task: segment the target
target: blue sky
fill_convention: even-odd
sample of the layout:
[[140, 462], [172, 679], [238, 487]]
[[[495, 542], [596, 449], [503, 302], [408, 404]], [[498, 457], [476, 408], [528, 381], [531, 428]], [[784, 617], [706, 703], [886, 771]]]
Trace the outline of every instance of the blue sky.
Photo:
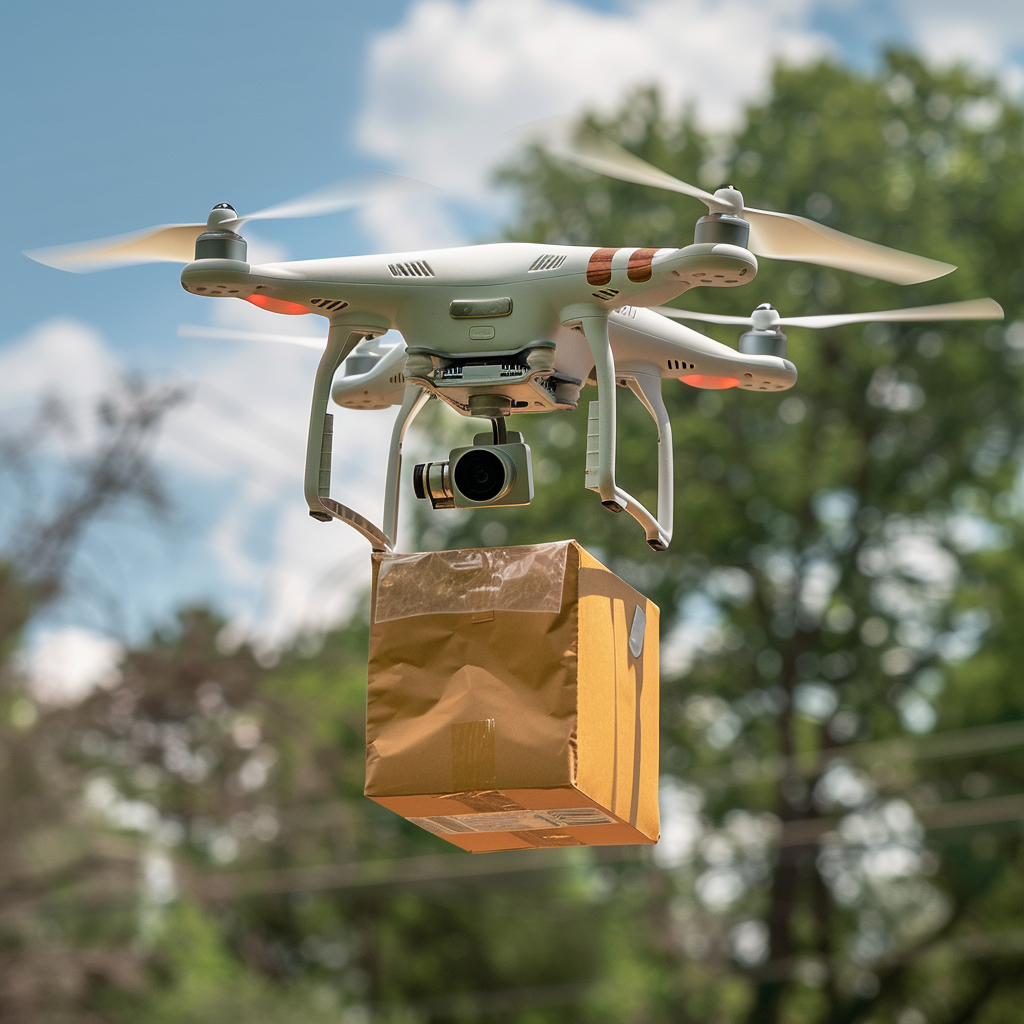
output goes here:
[[[292, 4], [221, 2], [5, 2], [2, 58], [4, 238], [2, 253], [5, 341], [36, 324], [41, 309], [103, 324], [104, 333], [118, 349], [150, 348], [138, 336], [174, 325], [190, 304], [166, 285], [168, 266], [136, 268], [111, 277], [62, 275], [58, 288], [53, 275], [19, 255], [22, 248], [119, 233], [167, 220], [200, 220], [213, 201], [230, 200], [240, 209], [261, 207], [373, 164], [352, 145], [352, 127], [363, 100], [361, 80], [368, 37], [400, 20], [405, 3], [383, 0], [371, 5], [302, 1]], [[367, 244], [342, 217], [302, 225], [295, 241], [318, 256]], [[281, 224], [280, 237], [290, 242], [289, 225]]]
[[[300, 481], [301, 447], [315, 352], [177, 338], [180, 322], [281, 330], [282, 317], [186, 296], [170, 263], [83, 275], [61, 273], [24, 258], [22, 249], [101, 237], [166, 222], [203, 220], [215, 201], [255, 210], [361, 170], [379, 168], [424, 178], [446, 189], [440, 200], [263, 226], [250, 234], [254, 254], [307, 258], [455, 243], [495, 234], [508, 208], [488, 185], [488, 169], [503, 152], [502, 132], [534, 118], [614, 103], [628, 85], [655, 80], [676, 103], [695, 98], [708, 126], [727, 124], [762, 90], [773, 59], [808, 60], [827, 53], [861, 66], [873, 62], [884, 42], [915, 44], [937, 60], [966, 59], [989, 66], [1015, 90], [1021, 89], [1024, 24], [1017, 2], [995, 0], [965, 6], [949, 0], [715, 0], [378, 0], [374, 5], [318, 0], [259, 2], [4, 0], [0, 5], [3, 230], [0, 248], [0, 424], [11, 425], [42, 390], [57, 389], [83, 403], [118, 369], [131, 368], [196, 385], [196, 400], [178, 415], [159, 454], [178, 510], [171, 531], [123, 524], [98, 530], [83, 556], [121, 597], [118, 623], [82, 599], [63, 608], [60, 620], [137, 635], [182, 600], [208, 597], [244, 624], [268, 627], [281, 637], [306, 622], [331, 618], [366, 578], [365, 544], [338, 525], [324, 527], [305, 518]], [[376, 516], [387, 413], [340, 420], [348, 436], [345, 459], [368, 513]]]

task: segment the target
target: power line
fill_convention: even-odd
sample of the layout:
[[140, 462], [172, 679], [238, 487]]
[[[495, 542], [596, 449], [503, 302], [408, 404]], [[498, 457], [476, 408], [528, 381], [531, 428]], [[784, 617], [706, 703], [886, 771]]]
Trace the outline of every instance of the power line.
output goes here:
[[207, 872], [186, 874], [182, 887], [203, 898], [213, 900], [233, 899], [245, 895], [267, 895], [360, 888], [407, 883], [416, 883], [499, 876], [560, 869], [580, 865], [580, 849], [589, 849], [588, 863], [642, 862], [643, 856], [636, 847], [608, 848], [608, 852], [596, 853], [596, 848], [575, 848], [566, 849], [509, 851], [488, 854], [484, 857], [450, 854], [428, 855], [390, 860], [386, 859], [290, 868], [226, 872]]
[[[917, 819], [927, 832], [966, 827], [975, 827], [1017, 821], [1024, 822], [1024, 794], [1015, 794], [984, 799], [952, 801], [927, 808], [914, 809]], [[835, 829], [841, 820], [837, 815], [793, 820], [784, 823], [776, 843], [779, 847], [792, 847], [814, 845]]]
[[779, 780], [794, 775], [807, 777], [820, 774], [831, 764], [851, 759], [871, 767], [879, 767], [895, 761], [939, 760], [993, 753], [1024, 745], [1024, 721], [1013, 721], [922, 735], [865, 742], [822, 750], [813, 758], [773, 756], [765, 758], [736, 758], [727, 766], [717, 769], [700, 770], [690, 773], [688, 780], [703, 786], [717, 787]]
[[[495, 852], [479, 858], [445, 854], [390, 860], [385, 859], [278, 869], [194, 873], [187, 877], [186, 886], [195, 894], [211, 900], [230, 899], [245, 895], [267, 895], [370, 887], [380, 885], [411, 884], [552, 870], [579, 864], [579, 854], [563, 850]], [[1024, 793], [983, 799], [955, 801], [916, 811], [918, 820], [926, 830], [932, 831], [1024, 821]], [[816, 845], [835, 830], [843, 816], [821, 816], [785, 822], [771, 845], [782, 848]], [[602, 848], [588, 847], [595, 864], [614, 863], [649, 863], [643, 847]]]

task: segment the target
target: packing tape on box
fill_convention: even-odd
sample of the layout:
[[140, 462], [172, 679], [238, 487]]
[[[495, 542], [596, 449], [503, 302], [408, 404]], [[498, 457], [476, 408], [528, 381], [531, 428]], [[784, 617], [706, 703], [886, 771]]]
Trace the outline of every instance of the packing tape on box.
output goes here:
[[495, 785], [496, 774], [495, 761], [495, 722], [493, 718], [454, 724], [450, 727], [454, 789], [463, 791], [492, 789]]
[[497, 811], [410, 817], [409, 821], [438, 835], [455, 834], [509, 832], [517, 835], [521, 832], [540, 833], [529, 838], [543, 840], [546, 834], [552, 836], [568, 827], [614, 825], [617, 820], [599, 808], [583, 807], [505, 810]]
[[380, 556], [374, 619], [376, 624], [419, 615], [505, 611], [558, 613], [561, 607], [568, 549], [571, 541], [519, 547], [491, 549], [432, 552], [400, 555], [388, 554]]

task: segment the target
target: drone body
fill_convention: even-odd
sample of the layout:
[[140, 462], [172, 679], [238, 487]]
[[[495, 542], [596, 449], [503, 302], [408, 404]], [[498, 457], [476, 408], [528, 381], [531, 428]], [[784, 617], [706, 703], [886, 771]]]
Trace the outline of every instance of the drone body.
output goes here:
[[[324, 315], [335, 328], [361, 328], [368, 337], [396, 329], [406, 341], [410, 369], [405, 370], [466, 416], [470, 403], [450, 397], [458, 390], [464, 399], [490, 386], [471, 374], [458, 381], [449, 367], [462, 361], [508, 367], [524, 351], [531, 367], [542, 367], [541, 381], [556, 380], [547, 387], [539, 385], [510, 402], [514, 413], [574, 408], [579, 390], [594, 366], [593, 354], [577, 327], [583, 316], [607, 316], [616, 366], [659, 376], [680, 379], [696, 387], [741, 387], [754, 390], [778, 390], [796, 381], [793, 365], [775, 356], [739, 358], [736, 351], [636, 308], [664, 303], [695, 286], [732, 287], [754, 279], [758, 262], [748, 251], [729, 244], [698, 244], [681, 249], [614, 249], [505, 243], [431, 251], [252, 266], [237, 260], [201, 259], [183, 268], [182, 287], [197, 295], [240, 298], [277, 313]], [[513, 376], [507, 368], [503, 387], [508, 391]], [[353, 407], [370, 405], [351, 397]]]
[[[608, 333], [618, 375], [639, 373], [653, 378], [678, 379], [694, 387], [715, 390], [736, 387], [761, 391], [778, 391], [791, 388], [797, 379], [797, 368], [787, 359], [773, 354], [745, 354], [644, 307], [624, 306], [608, 313]], [[360, 343], [345, 365], [346, 375], [337, 378], [332, 389], [332, 400], [340, 406], [352, 409], [381, 409], [402, 403], [407, 379], [407, 349], [403, 343], [380, 350], [374, 342]], [[552, 338], [556, 343], [555, 370], [566, 373], [576, 369], [584, 380], [594, 365], [581, 332], [560, 325]], [[504, 374], [507, 385], [509, 370], [496, 355], [491, 383], [477, 379], [465, 385], [473, 392], [482, 393]], [[514, 412], [543, 411], [536, 408], [513, 408]], [[362, 364], [362, 352], [370, 354], [367, 367]], [[451, 401], [447, 394], [440, 394], [441, 399]], [[567, 403], [559, 408], [575, 407]]]
[[[436, 508], [526, 504], [534, 494], [528, 446], [504, 425], [510, 414], [576, 409], [584, 384], [596, 383], [598, 396], [589, 409], [586, 483], [612, 512], [626, 511], [639, 522], [652, 549], [664, 550], [671, 541], [673, 510], [671, 423], [661, 395], [662, 380], [669, 377], [699, 388], [777, 392], [795, 384], [797, 370], [785, 357], [783, 326], [823, 327], [868, 320], [992, 319], [1003, 315], [995, 302], [982, 300], [887, 312], [783, 319], [766, 303], [747, 318], [691, 313], [661, 306], [694, 287], [738, 287], [757, 276], [757, 256], [817, 264], [904, 284], [931, 280], [956, 268], [855, 238], [801, 217], [747, 208], [740, 193], [728, 184], [711, 194], [669, 176], [600, 138], [561, 155], [593, 171], [694, 196], [707, 204], [709, 213], [697, 221], [693, 244], [678, 248], [612, 248], [512, 243], [250, 266], [240, 227], [246, 220], [304, 216], [345, 208], [368, 196], [366, 186], [347, 183], [243, 217], [225, 203], [212, 208], [206, 223], [164, 225], [135, 235], [35, 252], [31, 257], [61, 269], [82, 270], [158, 260], [184, 262], [180, 284], [197, 296], [241, 299], [274, 313], [322, 315], [331, 325], [313, 386], [304, 491], [313, 518], [348, 522], [381, 551], [396, 546], [402, 441], [415, 415], [432, 396], [462, 415], [489, 419], [494, 433], [452, 453], [450, 461], [417, 467], [413, 487]], [[337, 404], [354, 409], [398, 407], [387, 473], [383, 530], [330, 496], [334, 420], [327, 410], [332, 397]], [[658, 499], [656, 516], [616, 484], [616, 384], [630, 388], [658, 426]], [[669, 317], [747, 326], [736, 350], [676, 323]], [[380, 338], [394, 329], [405, 343], [385, 346]], [[335, 382], [336, 372], [347, 359], [346, 374]]]
[[[733, 287], [755, 278], [758, 261], [746, 248], [726, 242], [701, 242], [680, 249], [604, 248], [506, 243], [390, 255], [352, 257], [251, 267], [244, 260], [205, 255], [219, 241], [225, 253], [244, 255], [244, 240], [211, 231], [196, 244], [203, 257], [187, 265], [180, 276], [184, 289], [201, 296], [242, 298], [268, 310], [292, 315], [319, 313], [330, 321], [328, 352], [318, 374], [317, 393], [328, 394], [337, 367], [361, 342], [395, 329], [406, 339], [404, 366], [385, 365], [390, 401], [397, 397], [400, 384], [439, 398], [460, 414], [500, 420], [511, 414], [575, 409], [582, 386], [594, 371], [601, 394], [596, 409], [596, 464], [588, 467], [588, 482], [610, 509], [629, 512], [642, 524], [651, 546], [662, 551], [671, 540], [671, 440], [660, 392], [660, 379], [671, 376], [697, 387], [781, 390], [796, 381], [795, 367], [779, 355], [742, 355], [639, 307], [667, 302], [694, 286]], [[632, 387], [658, 422], [661, 439], [659, 516], [653, 515], [615, 483], [615, 382]], [[322, 398], [314, 401], [306, 495], [313, 514], [339, 517], [329, 489], [327, 407]], [[339, 404], [380, 407], [377, 389], [340, 386], [333, 393]], [[385, 519], [397, 515], [397, 478], [388, 484], [395, 495]], [[418, 410], [410, 406], [402, 420], [405, 425]], [[366, 533], [362, 522], [345, 518]], [[320, 457], [313, 458], [319, 434]]]

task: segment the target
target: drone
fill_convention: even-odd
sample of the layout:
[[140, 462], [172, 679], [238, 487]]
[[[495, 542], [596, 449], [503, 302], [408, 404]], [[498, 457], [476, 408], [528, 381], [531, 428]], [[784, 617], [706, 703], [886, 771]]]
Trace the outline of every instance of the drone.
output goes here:
[[[664, 306], [693, 287], [733, 288], [755, 280], [759, 257], [822, 265], [900, 284], [929, 281], [955, 270], [954, 266], [859, 239], [803, 217], [747, 207], [739, 190], [725, 184], [712, 194], [661, 171], [601, 136], [590, 136], [555, 153], [592, 172], [689, 195], [705, 203], [709, 212], [696, 221], [693, 244], [676, 249], [497, 243], [414, 252], [249, 265], [241, 228], [245, 221], [333, 213], [379, 194], [382, 179], [401, 189], [421, 184], [395, 176], [339, 185], [245, 216], [224, 202], [212, 208], [205, 224], [174, 224], [93, 242], [30, 251], [25, 254], [51, 267], [80, 272], [144, 262], [182, 262], [181, 287], [196, 296], [239, 299], [282, 315], [317, 314], [329, 320], [329, 330], [314, 379], [303, 490], [313, 519], [347, 523], [383, 553], [396, 548], [403, 444], [410, 425], [429, 399], [436, 399], [460, 415], [490, 420], [490, 428], [443, 460], [414, 467], [413, 492], [437, 509], [526, 505], [534, 495], [531, 455], [521, 433], [506, 429], [509, 415], [576, 410], [584, 385], [596, 385], [597, 399], [589, 403], [585, 483], [611, 512], [626, 512], [639, 523], [652, 550], [665, 551], [672, 540], [673, 460], [671, 424], [662, 396], [662, 380], [675, 379], [698, 389], [739, 389], [773, 393], [789, 389], [797, 380], [797, 369], [786, 357], [785, 326], [822, 328], [862, 322], [1000, 319], [1004, 313], [992, 298], [877, 312], [784, 318], [766, 302], [746, 318], [695, 312]], [[398, 408], [387, 467], [382, 528], [330, 495], [334, 434], [330, 401], [349, 409]], [[657, 514], [619, 486], [616, 475], [616, 386], [631, 389], [657, 424]], [[677, 319], [745, 326], [736, 349], [705, 336]], [[389, 344], [384, 336], [392, 330], [404, 340]]]

